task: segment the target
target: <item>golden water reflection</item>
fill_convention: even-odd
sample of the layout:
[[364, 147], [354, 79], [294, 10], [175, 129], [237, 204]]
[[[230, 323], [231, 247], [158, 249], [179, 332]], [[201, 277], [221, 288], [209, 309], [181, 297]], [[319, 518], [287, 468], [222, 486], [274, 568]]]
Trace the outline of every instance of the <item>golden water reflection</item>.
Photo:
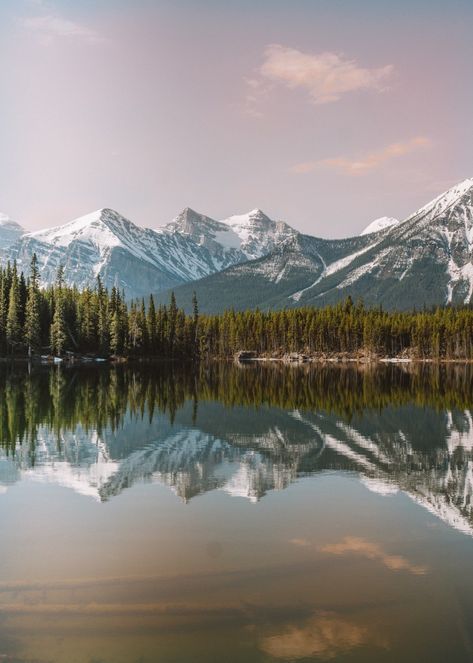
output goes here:
[[227, 366], [196, 371], [138, 368], [0, 373], [0, 662], [19, 663], [259, 663], [332, 660], [355, 663], [391, 663], [427, 660], [431, 663], [469, 663], [473, 658], [473, 457], [473, 384], [471, 370], [421, 374], [401, 368], [380, 368], [381, 373], [350, 369], [238, 368]]

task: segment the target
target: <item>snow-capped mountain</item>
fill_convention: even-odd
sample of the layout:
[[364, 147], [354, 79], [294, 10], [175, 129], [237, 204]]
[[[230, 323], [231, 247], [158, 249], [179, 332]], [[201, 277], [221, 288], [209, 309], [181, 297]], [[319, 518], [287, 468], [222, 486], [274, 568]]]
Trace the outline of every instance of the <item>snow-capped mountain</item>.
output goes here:
[[395, 218], [391, 217], [384, 216], [376, 219], [367, 226], [364, 229], [359, 235], [364, 235], [373, 233], [381, 231], [398, 224], [399, 220]]
[[168, 301], [170, 289], [175, 290], [179, 304], [189, 308], [194, 289], [203, 311], [218, 312], [230, 306], [241, 309], [254, 307], [271, 308], [305, 305], [323, 305], [333, 303], [348, 296], [388, 308], [411, 308], [449, 303], [468, 304], [473, 299], [473, 179], [468, 179], [455, 186], [402, 221], [385, 216], [369, 224], [359, 236], [334, 241], [303, 235], [281, 221], [273, 221], [260, 210], [216, 220], [187, 208], [171, 222], [155, 229], [141, 228], [111, 209], [103, 209], [57, 227], [29, 233], [6, 217], [0, 217], [0, 261], [16, 260], [20, 269], [28, 273], [32, 253], [37, 253], [43, 285], [53, 282], [59, 265], [64, 265], [66, 281], [81, 288], [94, 285], [99, 274], [106, 287], [118, 286], [130, 298], [162, 293], [162, 299]]
[[[394, 309], [439, 305], [448, 303], [467, 304], [473, 300], [473, 179], [468, 179], [455, 186], [401, 222], [370, 225], [360, 236], [341, 240], [328, 240], [300, 235], [294, 236], [278, 245], [274, 251], [260, 259], [235, 266], [193, 284], [202, 309], [215, 312], [231, 305], [241, 309], [249, 307], [273, 308], [303, 305], [321, 306], [339, 301], [349, 295], [354, 299], [362, 298], [369, 305], [382, 305], [387, 308]], [[176, 290], [177, 301], [187, 306], [190, 301], [189, 287], [183, 286]]]
[[53, 228], [28, 233], [6, 217], [3, 224], [0, 218], [0, 257], [3, 262], [16, 260], [19, 268], [27, 274], [33, 252], [38, 256], [42, 284], [53, 283], [60, 263], [65, 267], [65, 281], [81, 288], [94, 285], [99, 275], [106, 287], [118, 286], [129, 297], [141, 297], [199, 279], [227, 267], [270, 252], [279, 242], [298, 233], [285, 224], [272, 221], [258, 210], [234, 219], [216, 221], [187, 208], [170, 223], [153, 230], [137, 226], [114, 210], [105, 208]]
[[20, 269], [27, 273], [32, 254], [36, 253], [39, 262], [42, 284], [53, 283], [59, 264], [64, 265], [66, 282], [82, 288], [94, 285], [99, 274], [107, 287], [117, 286], [125, 291], [129, 297], [146, 296], [150, 293], [207, 275], [214, 270], [210, 254], [177, 233], [140, 228], [111, 209], [102, 209], [58, 227], [25, 234], [15, 243], [8, 248], [6, 257], [16, 260]]

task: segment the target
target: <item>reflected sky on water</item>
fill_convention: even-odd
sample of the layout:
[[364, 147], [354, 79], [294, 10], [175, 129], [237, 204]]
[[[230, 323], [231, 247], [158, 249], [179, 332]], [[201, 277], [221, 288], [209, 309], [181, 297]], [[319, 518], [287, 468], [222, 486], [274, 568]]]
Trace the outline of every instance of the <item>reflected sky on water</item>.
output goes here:
[[28, 370], [22, 367], [4, 368], [0, 374], [0, 524], [3, 542], [0, 569], [0, 661], [122, 662], [186, 661], [470, 661], [473, 657], [473, 515], [472, 511], [473, 373], [470, 367], [387, 366], [381, 368], [245, 366], [215, 364], [197, 369], [159, 366]]

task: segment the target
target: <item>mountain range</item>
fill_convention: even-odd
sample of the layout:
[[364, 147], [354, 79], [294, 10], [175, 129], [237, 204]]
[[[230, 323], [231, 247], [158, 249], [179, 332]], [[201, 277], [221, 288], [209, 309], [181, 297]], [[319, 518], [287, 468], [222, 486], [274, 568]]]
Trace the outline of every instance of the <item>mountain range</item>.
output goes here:
[[171, 222], [156, 229], [141, 228], [111, 209], [104, 208], [60, 226], [29, 233], [7, 216], [0, 214], [0, 262], [16, 261], [20, 269], [27, 273], [33, 252], [37, 254], [42, 284], [53, 283], [59, 264], [64, 266], [66, 283], [82, 288], [94, 285], [99, 275], [106, 287], [118, 286], [128, 298], [147, 297], [151, 292], [161, 301], [168, 301], [172, 289], [179, 304], [189, 309], [194, 290], [202, 311], [218, 312], [230, 307], [241, 309], [259, 307], [264, 309], [333, 304], [349, 295], [354, 299], [362, 298], [366, 304], [402, 309], [445, 304], [470, 304], [473, 294], [473, 179], [466, 179], [403, 220], [383, 217], [369, 224], [360, 235], [343, 239], [325, 239], [303, 234], [281, 221], [273, 221], [259, 209], [219, 221], [186, 208]]

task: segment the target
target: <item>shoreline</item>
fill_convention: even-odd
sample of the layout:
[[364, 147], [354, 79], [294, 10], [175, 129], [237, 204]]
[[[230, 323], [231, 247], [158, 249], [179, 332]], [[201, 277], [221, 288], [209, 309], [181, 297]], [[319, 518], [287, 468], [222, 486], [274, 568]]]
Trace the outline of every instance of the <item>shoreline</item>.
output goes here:
[[456, 358], [400, 357], [355, 355], [343, 353], [326, 355], [301, 355], [265, 356], [251, 356], [239, 357], [238, 353], [232, 357], [212, 357], [203, 359], [159, 357], [155, 356], [144, 357], [74, 358], [53, 358], [46, 360], [35, 357], [0, 357], [0, 365], [15, 364], [26, 364], [34, 366], [64, 366], [68, 367], [77, 366], [140, 364], [154, 363], [159, 364], [169, 363], [176, 364], [223, 362], [232, 362], [238, 365], [253, 364], [267, 364], [274, 363], [295, 366], [312, 364], [321, 365], [367, 365], [392, 364], [404, 365], [421, 364], [473, 364], [473, 358]]
[[364, 365], [387, 364], [473, 364], [473, 358], [417, 357], [382, 356], [344, 353], [323, 353], [319, 355], [305, 355], [296, 353], [280, 356], [251, 356], [240, 357], [238, 352], [234, 357], [234, 361], [238, 364], [255, 363], [282, 363], [288, 365], [321, 364], [360, 364]]

